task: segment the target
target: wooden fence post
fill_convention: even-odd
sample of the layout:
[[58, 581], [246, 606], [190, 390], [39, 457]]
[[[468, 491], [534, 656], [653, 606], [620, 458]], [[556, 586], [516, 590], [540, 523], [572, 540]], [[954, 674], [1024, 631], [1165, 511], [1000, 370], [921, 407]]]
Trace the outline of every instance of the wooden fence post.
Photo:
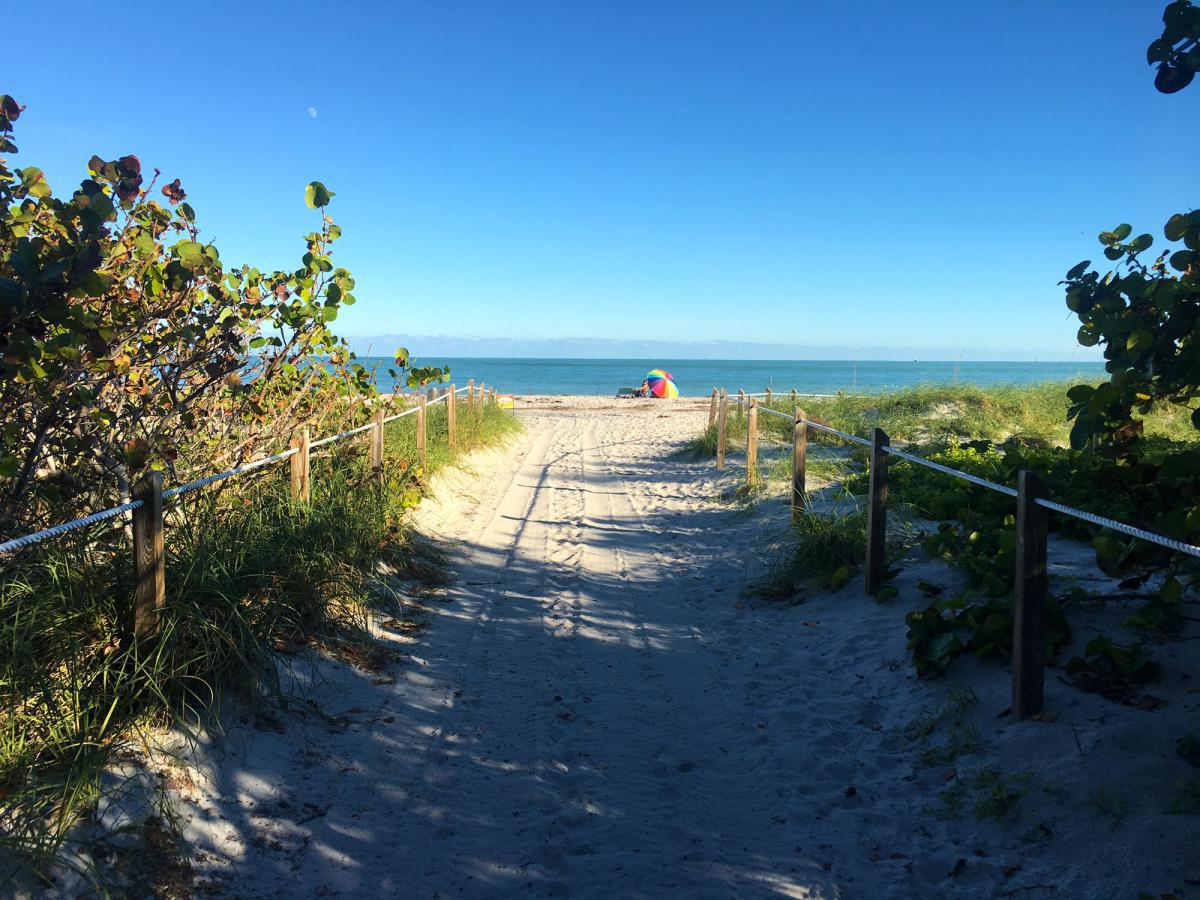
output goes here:
[[381, 487], [384, 483], [383, 450], [384, 426], [384, 411], [382, 407], [376, 410], [374, 417], [374, 428], [371, 433], [370, 446], [370, 466], [377, 482]]
[[765, 387], [765, 403], [768, 408], [770, 408], [773, 397], [773, 392], [770, 386]]
[[716, 421], [717, 409], [719, 401], [719, 394], [718, 390], [715, 386], [712, 390], [708, 418], [708, 428], [711, 429], [714, 425]]
[[135, 562], [134, 633], [136, 637], [146, 637], [159, 631], [161, 612], [165, 599], [165, 564], [163, 522], [162, 471], [151, 471], [140, 478], [133, 488], [132, 499], [142, 501], [142, 505], [133, 511], [132, 527]]
[[475, 384], [473, 378], [469, 378], [468, 383], [467, 400], [469, 409], [473, 409], [475, 404]]
[[739, 422], [741, 420], [744, 412], [745, 394], [744, 389], [738, 389], [738, 407], [737, 409]]
[[427, 397], [422, 393], [418, 399], [418, 410], [416, 414], [416, 439], [419, 465], [423, 471], [427, 463], [427, 440], [426, 421]]
[[886, 514], [889, 458], [884, 448], [890, 445], [888, 435], [881, 429], [877, 427], [873, 430], [869, 482], [865, 586], [866, 594], [873, 596], [883, 583], [885, 576]]
[[798, 402], [798, 398], [796, 390], [793, 388], [790, 393], [791, 399], [791, 404], [794, 408]]
[[1047, 584], [1047, 511], [1035, 501], [1046, 496], [1045, 485], [1036, 474], [1022, 469], [1018, 475], [1018, 490], [1016, 524], [1017, 531], [1012, 669], [1012, 709], [1016, 718], [1023, 719], [1041, 712], [1044, 708], [1045, 604]]
[[806, 479], [807, 424], [803, 409], [794, 407], [793, 439], [792, 480], [792, 519], [795, 524], [804, 513], [805, 501]]
[[457, 408], [457, 394], [455, 385], [451, 384], [449, 390], [447, 401], [447, 415], [448, 445], [451, 450], [455, 450], [457, 445], [456, 428]]
[[716, 462], [716, 468], [721, 471], [725, 466], [727, 426], [729, 399], [727, 394], [722, 393], [719, 405]]
[[293, 440], [290, 445], [298, 451], [290, 457], [290, 475], [292, 500], [308, 503], [310, 498], [309, 479], [309, 430], [306, 425]]
[[747, 486], [753, 485], [756, 479], [757, 459], [757, 435], [758, 409], [756, 400], [750, 399], [747, 417], [747, 439], [746, 482]]

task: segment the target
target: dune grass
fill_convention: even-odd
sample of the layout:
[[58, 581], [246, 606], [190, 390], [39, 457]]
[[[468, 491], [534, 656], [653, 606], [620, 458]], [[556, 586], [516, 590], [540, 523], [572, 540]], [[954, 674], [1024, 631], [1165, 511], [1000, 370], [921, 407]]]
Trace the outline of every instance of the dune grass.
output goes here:
[[[882, 427], [895, 442], [926, 444], [943, 443], [950, 439], [1002, 441], [1015, 438], [1066, 447], [1070, 429], [1067, 394], [1072, 382], [1050, 382], [1045, 384], [980, 386], [968, 385], [921, 385], [874, 395], [819, 397], [797, 397], [796, 404], [810, 417], [847, 433], [867, 438], [874, 427]], [[1190, 409], [1159, 404], [1145, 420], [1146, 436], [1194, 442], [1198, 437], [1189, 419]], [[769, 414], [758, 419], [762, 431], [787, 438], [787, 422]], [[790, 414], [792, 410], [792, 397], [776, 394], [771, 407]], [[731, 423], [745, 435], [744, 419], [731, 415]], [[831, 440], [822, 434], [811, 434], [813, 440]]]
[[[806, 415], [845, 432], [867, 438], [875, 426], [885, 429], [893, 441], [923, 444], [944, 443], [951, 439], [1002, 441], [1015, 438], [1058, 446], [1067, 445], [1071, 422], [1067, 419], [1069, 382], [1050, 382], [1041, 384], [980, 387], [969, 385], [922, 385], [876, 394], [794, 398]], [[1194, 443], [1199, 438], [1190, 423], [1188, 409], [1161, 404], [1145, 420], [1145, 436]], [[790, 441], [789, 423], [783, 418], [759, 414], [760, 436]], [[736, 398], [731, 398], [727, 429], [730, 442], [745, 441], [746, 416], [737, 412]], [[775, 394], [770, 408], [792, 414], [793, 399], [787, 392]], [[697, 453], [716, 454], [715, 428], [711, 438], [693, 446]], [[816, 432], [810, 440], [822, 442], [838, 440]]]
[[[74, 826], [94, 811], [102, 793], [102, 773], [149, 727], [200, 723], [219, 696], [255, 702], [272, 693], [280, 658], [276, 651], [301, 644], [320, 645], [367, 669], [385, 665], [387, 655], [366, 629], [370, 612], [397, 602], [387, 574], [428, 569], [428, 554], [412, 542], [405, 528], [404, 510], [418, 500], [430, 473], [455, 458], [445, 442], [445, 407], [431, 409], [428, 471], [418, 471], [413, 416], [389, 424], [385, 432], [385, 486], [381, 490], [367, 470], [364, 440], [339, 444], [312, 459], [310, 503], [291, 500], [286, 467], [272, 467], [255, 477], [227, 482], [225, 491], [199, 491], [168, 507], [165, 538], [167, 595], [160, 634], [152, 641], [131, 639], [132, 575], [128, 543], [120, 527], [36, 545], [0, 573], [0, 846], [35, 872], [48, 873]], [[497, 442], [518, 427], [511, 415], [493, 406], [468, 410], [464, 403], [459, 409], [459, 452]]]

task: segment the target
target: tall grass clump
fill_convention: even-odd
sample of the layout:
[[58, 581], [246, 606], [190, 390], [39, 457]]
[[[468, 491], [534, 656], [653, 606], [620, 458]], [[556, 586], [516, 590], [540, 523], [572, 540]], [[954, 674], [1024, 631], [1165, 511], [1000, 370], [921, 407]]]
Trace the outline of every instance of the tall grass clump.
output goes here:
[[829, 514], [808, 513], [800, 517], [793, 527], [795, 545], [775, 554], [769, 561], [767, 574], [752, 587], [752, 592], [760, 596], [780, 599], [790, 597], [807, 586], [819, 589], [837, 589], [846, 583], [865, 558], [866, 542], [866, 510], [855, 510], [850, 512]]
[[[196, 492], [168, 506], [165, 520], [166, 596], [159, 633], [151, 639], [132, 637], [132, 553], [121, 527], [36, 545], [0, 573], [0, 846], [45, 875], [62, 856], [59, 850], [102, 799], [105, 771], [150, 728], [200, 726], [218, 698], [256, 704], [278, 693], [279, 649], [315, 645], [370, 670], [383, 666], [389, 658], [367, 629], [370, 612], [398, 600], [387, 577], [413, 568], [413, 545], [405, 527], [404, 512], [420, 497], [430, 471], [453, 460], [443, 438], [430, 434], [430, 464], [423, 473], [403, 446], [412, 416], [387, 425], [384, 486], [368, 470], [361, 441], [312, 458], [310, 502], [291, 499], [286, 467], [274, 467], [254, 477], [226, 482], [227, 489]], [[518, 426], [509, 414], [493, 406], [468, 411], [464, 403], [459, 418], [460, 449], [493, 443]]]

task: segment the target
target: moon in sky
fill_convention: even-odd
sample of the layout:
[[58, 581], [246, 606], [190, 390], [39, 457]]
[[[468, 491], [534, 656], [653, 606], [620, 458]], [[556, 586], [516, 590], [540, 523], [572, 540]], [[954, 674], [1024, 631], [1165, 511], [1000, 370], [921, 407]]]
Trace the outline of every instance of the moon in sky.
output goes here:
[[307, 112], [310, 118], [315, 119], [318, 117], [318, 110], [314, 107], [311, 106], [307, 108]]

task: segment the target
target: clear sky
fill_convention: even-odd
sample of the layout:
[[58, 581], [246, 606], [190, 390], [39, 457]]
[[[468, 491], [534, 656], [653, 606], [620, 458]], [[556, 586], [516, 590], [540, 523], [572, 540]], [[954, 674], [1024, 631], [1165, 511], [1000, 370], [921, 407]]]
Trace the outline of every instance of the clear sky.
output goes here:
[[1200, 195], [1200, 85], [1168, 98], [1154, 91], [1144, 46], [1160, 33], [1163, 0], [1009, 0], [978, 3], [797, 0], [790, 2], [436, 2], [121, 4], [22, 3], [5, 15], [12, 41], [0, 88], [29, 107], [19, 124], [17, 165], [41, 164], [56, 191], [68, 191], [84, 174], [88, 157], [133, 154], [182, 183], [223, 260], [292, 267], [315, 215], [303, 206], [304, 185], [319, 178], [337, 193], [330, 211], [345, 232], [337, 258], [357, 276], [359, 303], [337, 320], [342, 333], [538, 339], [571, 337], [695, 341], [719, 339], [859, 348], [960, 347], [976, 358], [1033, 352], [1069, 357], [1076, 332], [1056, 282], [1081, 258], [1103, 259], [1094, 235], [1123, 221], [1158, 238], [1166, 218]]

